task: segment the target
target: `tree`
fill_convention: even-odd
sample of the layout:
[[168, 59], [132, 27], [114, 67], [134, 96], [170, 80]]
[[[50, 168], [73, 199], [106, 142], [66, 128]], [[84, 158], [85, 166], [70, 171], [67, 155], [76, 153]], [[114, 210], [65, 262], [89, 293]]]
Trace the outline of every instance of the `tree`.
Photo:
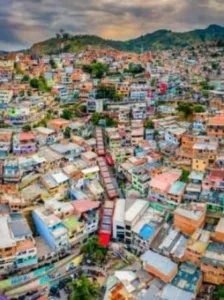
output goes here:
[[21, 81], [22, 82], [28, 82], [29, 80], [29, 76], [28, 75], [24, 75]]
[[208, 98], [209, 96], [209, 91], [207, 90], [202, 90], [202, 93], [203, 97]]
[[66, 119], [67, 120], [73, 119], [72, 118], [73, 114], [72, 111], [65, 109], [64, 109], [62, 113], [62, 118]]
[[193, 106], [193, 111], [196, 113], [201, 113], [205, 112], [205, 108], [201, 105], [198, 104], [198, 105]]
[[38, 89], [39, 87], [39, 82], [37, 78], [34, 78], [30, 80], [30, 86], [35, 89]]
[[180, 181], [182, 181], [186, 183], [188, 182], [188, 177], [189, 179], [190, 172], [186, 170], [182, 170], [182, 175], [181, 173]]
[[154, 76], [151, 80], [151, 86], [154, 87], [156, 86], [156, 78]]
[[178, 106], [178, 111], [183, 113], [185, 118], [186, 118], [191, 115], [192, 115], [193, 111], [191, 105], [188, 103], [180, 103]]
[[114, 85], [111, 85], [99, 84], [97, 88], [96, 94], [96, 98], [99, 99], [105, 98], [112, 99], [117, 99], [117, 94], [116, 89]]
[[52, 68], [52, 69], [56, 69], [57, 67], [57, 65], [53, 59], [50, 59], [49, 62]]
[[64, 137], [68, 139], [72, 138], [71, 137], [71, 129], [68, 127], [67, 127], [64, 132]]
[[28, 132], [32, 130], [32, 129], [31, 125], [27, 124], [28, 125], [24, 125], [22, 128], [22, 129], [24, 132]]
[[27, 92], [27, 96], [31, 96], [32, 92], [31, 94], [31, 90], [28, 90]]
[[63, 37], [63, 39], [69, 39], [70, 38], [70, 34], [66, 32], [64, 32]]
[[212, 68], [213, 70], [217, 70], [219, 67], [219, 63], [217, 62], [212, 62]]
[[107, 252], [107, 249], [103, 247], [99, 244], [99, 240], [98, 237], [93, 237], [88, 240], [88, 242], [83, 246], [82, 250], [82, 254], [83, 252], [85, 258], [90, 260], [96, 263], [101, 264], [104, 260], [106, 256]]
[[93, 78], [94, 77], [100, 79], [102, 78], [104, 74], [108, 71], [109, 68], [107, 64], [99, 63], [100, 62], [95, 62], [95, 63], [88, 65], [84, 65], [83, 67], [83, 71], [84, 71], [91, 74]]
[[71, 289], [71, 294], [69, 297], [70, 300], [93, 300], [97, 299], [100, 295], [100, 292], [99, 285], [95, 282], [90, 281], [85, 275], [81, 275], [80, 277], [74, 280], [68, 285]]
[[65, 33], [64, 29], [60, 29], [61, 38], [62, 36], [63, 38], [64, 31]]
[[147, 129], [154, 129], [154, 124], [152, 120], [148, 118], [144, 120], [144, 127]]
[[139, 74], [144, 72], [145, 70], [140, 64], [136, 65], [134, 64], [130, 64], [128, 69], [126, 70], [125, 71], [129, 73], [132, 73], [134, 75]]
[[42, 92], [48, 92], [50, 90], [46, 83], [46, 79], [45, 81], [44, 77], [40, 76], [39, 78], [34, 78], [30, 80], [30, 86], [35, 89], [37, 89]]
[[109, 116], [103, 113], [98, 113], [96, 112], [92, 114], [91, 120], [94, 125], [99, 125], [99, 121], [101, 120], [105, 120], [106, 121], [106, 125], [110, 127], [112, 127], [116, 125], [117, 124], [116, 120], [115, 120]]

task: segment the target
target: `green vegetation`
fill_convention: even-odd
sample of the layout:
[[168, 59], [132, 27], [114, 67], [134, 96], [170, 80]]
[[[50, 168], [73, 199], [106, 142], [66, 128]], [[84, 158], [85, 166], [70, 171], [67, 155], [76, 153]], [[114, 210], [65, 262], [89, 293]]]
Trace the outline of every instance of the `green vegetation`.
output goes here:
[[196, 113], [201, 113], [205, 112], [205, 110], [204, 106], [197, 104], [199, 105], [194, 105], [193, 107], [193, 111]]
[[88, 65], [84, 65], [83, 67], [83, 71], [87, 72], [87, 73], [91, 74], [92, 77], [96, 78], [101, 79], [105, 73], [107, 73], [109, 68], [108, 65], [101, 63], [95, 62], [97, 63], [95, 63]]
[[9, 128], [12, 126], [1, 121], [0, 122], [0, 128]]
[[34, 78], [30, 80], [30, 85], [32, 88], [37, 89], [41, 92], [49, 92], [50, 90], [46, 83], [45, 79], [41, 76], [38, 78]]
[[[191, 47], [195, 44], [203, 44], [216, 41], [219, 46], [223, 45], [224, 35], [224, 27], [216, 25], [210, 25], [208, 28], [186, 32], [173, 32], [169, 30], [159, 30], [131, 40], [125, 41], [120, 41], [106, 40], [97, 36], [91, 35], [81, 35], [73, 36], [63, 31], [55, 37], [43, 42], [32, 45], [31, 51], [35, 53], [47, 53], [45, 54], [58, 53], [61, 51], [68, 52], [73, 52], [83, 50], [90, 46], [105, 48], [111, 47], [118, 50], [139, 52], [150, 50], [159, 50], [170, 49], [174, 47]], [[64, 45], [64, 49], [61, 49], [62, 40]]]
[[140, 65], [138, 65], [130, 64], [128, 69], [125, 69], [124, 72], [127, 73], [132, 73], [134, 75], [139, 74], [144, 72], [146, 70]]
[[96, 98], [99, 99], [103, 99], [105, 98], [113, 100], [120, 100], [121, 98], [121, 97], [116, 91], [115, 85], [110, 84], [112, 85], [99, 84], [97, 88], [96, 94]]
[[205, 112], [205, 107], [199, 104], [193, 105], [192, 103], [184, 102], [183, 103], [179, 103], [177, 109], [182, 117], [185, 119], [188, 119], [192, 117], [193, 115], [193, 113], [201, 113]]
[[200, 85], [203, 91], [204, 90], [211, 90], [215, 88], [213, 86], [209, 84], [209, 79], [207, 79], [203, 81], [200, 83]]
[[93, 238], [89, 238], [88, 242], [84, 245], [82, 249], [82, 253], [84, 254], [84, 258], [87, 260], [89, 260], [97, 264], [101, 264], [105, 260], [107, 253], [107, 249], [101, 246], [100, 246], [98, 237], [91, 237]]
[[67, 127], [64, 132], [64, 137], [68, 139], [72, 138], [71, 137], [71, 129], [68, 127]]
[[220, 62], [212, 62], [212, 69], [214, 70], [218, 70], [220, 66], [219, 63]]
[[31, 125], [27, 124], [28, 125], [24, 125], [22, 128], [22, 129], [24, 132], [28, 132], [32, 130], [32, 129]]
[[182, 170], [182, 175], [181, 173], [180, 181], [182, 181], [186, 183], [188, 182], [188, 177], [189, 179], [190, 172], [186, 170]]
[[57, 67], [57, 65], [53, 59], [50, 59], [49, 62], [52, 68], [52, 69], [56, 69]]
[[29, 80], [29, 76], [28, 75], [24, 75], [21, 81], [22, 82], [28, 82]]
[[220, 286], [216, 286], [215, 290], [212, 296], [214, 297], [212, 299], [216, 300], [220, 300], [224, 299], [224, 285], [218, 285]]
[[157, 81], [155, 77], [152, 77], [151, 82], [151, 86], [154, 87], [156, 86], [156, 83]]
[[72, 119], [73, 115], [72, 111], [67, 109], [64, 109], [62, 113], [61, 117], [67, 120], [68, 120]]
[[23, 74], [23, 73], [19, 67], [17, 62], [14, 62], [14, 67], [16, 74]]
[[43, 119], [39, 121], [33, 125], [34, 128], [39, 127], [47, 127], [48, 120], [49, 121], [52, 119], [53, 115], [51, 110], [48, 110], [48, 111]]
[[92, 114], [91, 120], [94, 126], [99, 125], [99, 121], [101, 120], [105, 120], [106, 126], [111, 127], [116, 126], [117, 123], [118, 122], [106, 114], [102, 113], [98, 113], [96, 112]]
[[178, 106], [177, 110], [181, 113], [182, 113], [185, 119], [186, 119], [190, 116], [192, 115], [193, 111], [191, 104], [187, 103], [180, 103]]
[[154, 129], [154, 124], [152, 120], [148, 118], [144, 120], [144, 127], [147, 129]]
[[71, 291], [71, 295], [69, 296], [69, 300], [94, 300], [99, 298], [100, 294], [100, 289], [98, 284], [96, 281], [92, 281], [85, 276], [86, 275], [81, 275], [80, 277], [72, 281], [68, 286], [70, 287]]

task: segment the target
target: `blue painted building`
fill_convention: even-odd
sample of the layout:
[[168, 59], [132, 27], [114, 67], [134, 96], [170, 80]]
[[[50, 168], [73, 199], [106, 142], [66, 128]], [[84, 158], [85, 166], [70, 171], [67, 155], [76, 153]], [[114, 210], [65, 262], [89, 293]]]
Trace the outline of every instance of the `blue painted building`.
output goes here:
[[59, 218], [50, 212], [50, 211], [43, 207], [44, 208], [39, 208], [34, 210], [32, 214], [34, 223], [37, 231], [40, 236], [44, 239], [47, 244], [51, 249], [53, 251], [59, 252], [60, 251], [67, 250], [69, 247], [69, 243], [68, 232], [60, 218]]

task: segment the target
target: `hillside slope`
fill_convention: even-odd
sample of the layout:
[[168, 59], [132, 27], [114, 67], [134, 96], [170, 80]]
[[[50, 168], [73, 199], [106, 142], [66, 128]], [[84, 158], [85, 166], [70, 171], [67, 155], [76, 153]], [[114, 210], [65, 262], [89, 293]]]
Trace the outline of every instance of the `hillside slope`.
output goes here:
[[74, 52], [79, 51], [85, 49], [89, 46], [97, 47], [106, 48], [110, 47], [118, 50], [139, 52], [143, 49], [144, 51], [151, 50], [162, 50], [169, 49], [175, 47], [182, 47], [191, 46], [195, 44], [198, 44], [210, 42], [224, 41], [224, 27], [216, 25], [211, 25], [205, 29], [197, 29], [192, 31], [186, 32], [174, 32], [167, 30], [159, 30], [152, 33], [147, 34], [137, 38], [126, 41], [119, 41], [107, 40], [97, 36], [93, 35], [81, 35], [71, 36], [64, 38], [52, 38], [48, 40], [34, 44], [31, 48], [31, 52], [41, 54], [46, 53], [58, 53], [59, 51], [70, 52]]

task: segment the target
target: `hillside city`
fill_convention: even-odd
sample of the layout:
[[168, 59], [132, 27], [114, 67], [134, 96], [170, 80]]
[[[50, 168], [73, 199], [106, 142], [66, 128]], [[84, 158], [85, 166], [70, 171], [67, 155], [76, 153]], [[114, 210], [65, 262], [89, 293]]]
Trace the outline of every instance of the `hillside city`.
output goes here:
[[0, 58], [0, 299], [37, 300], [57, 299], [86, 300], [102, 299], [107, 300], [213, 300], [224, 299], [224, 44], [215, 42], [165, 50], [126, 52], [109, 47], [97, 47], [92, 45], [75, 52], [67, 52], [61, 47], [52, 54], [38, 53], [27, 51], [3, 53]]

